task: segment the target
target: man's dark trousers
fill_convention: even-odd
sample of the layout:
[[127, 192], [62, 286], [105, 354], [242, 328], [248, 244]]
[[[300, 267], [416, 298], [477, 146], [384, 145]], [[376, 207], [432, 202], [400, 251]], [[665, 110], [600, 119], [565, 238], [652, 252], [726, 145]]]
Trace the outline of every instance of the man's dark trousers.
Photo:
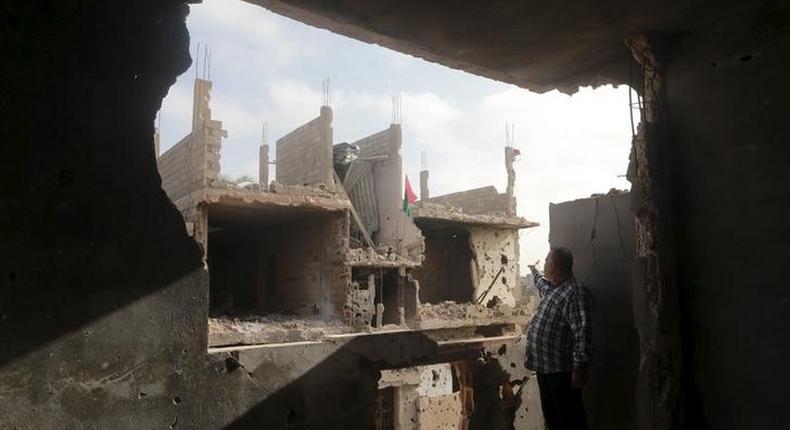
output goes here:
[[573, 388], [571, 382], [571, 372], [552, 373], [537, 373], [542, 409], [548, 430], [587, 430], [586, 419], [582, 401], [581, 389]]

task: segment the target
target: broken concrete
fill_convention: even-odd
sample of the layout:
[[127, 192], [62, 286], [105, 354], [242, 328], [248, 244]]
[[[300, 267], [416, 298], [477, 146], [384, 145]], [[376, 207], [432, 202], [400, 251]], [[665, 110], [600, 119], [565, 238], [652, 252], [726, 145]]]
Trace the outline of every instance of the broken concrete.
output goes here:
[[[11, 3], [2, 6], [8, 25], [0, 26], [7, 53], [0, 72], [8, 84], [3, 93], [2, 193], [0, 332], [0, 419], [6, 428], [89, 428], [370, 428], [380, 369], [448, 359], [436, 343], [414, 332], [369, 336], [344, 343], [207, 353], [208, 275], [203, 268], [200, 247], [185, 234], [183, 219], [167, 199], [155, 168], [154, 117], [166, 90], [189, 65], [186, 4], [176, 1]], [[651, 30], [663, 36], [663, 47], [649, 46], [659, 57], [661, 89], [645, 99], [666, 112], [649, 120], [645, 134], [635, 141], [638, 168], [650, 174], [633, 175], [635, 196], [647, 184], [657, 210], [636, 210], [648, 236], [638, 231], [637, 248], [646, 263], [638, 275], [637, 320], [642, 345], [643, 378], [637, 403], [645, 408], [639, 428], [762, 429], [790, 420], [784, 388], [770, 369], [782, 369], [790, 351], [786, 346], [788, 292], [783, 280], [787, 223], [764, 221], [788, 219], [787, 112], [780, 96], [787, 88], [788, 9], [783, 2], [654, 2], [485, 4], [480, 2], [447, 5], [410, 2], [265, 1], [274, 10], [317, 25], [449, 65], [539, 90], [557, 88], [571, 92], [583, 83], [628, 82], [645, 96], [644, 72], [622, 40]], [[478, 407], [478, 419], [495, 421]]]
[[[175, 201], [184, 216], [188, 231], [202, 246], [210, 275], [208, 345], [215, 350], [256, 345], [272, 347], [291, 344], [295, 347], [356, 337], [417, 330], [429, 332], [430, 339], [440, 345], [473, 345], [482, 340], [513, 335], [527, 322], [528, 309], [519, 304], [517, 229], [536, 225], [498, 208], [486, 213], [467, 214], [452, 206], [424, 203], [416, 210], [419, 226], [402, 212], [400, 180], [402, 173], [400, 125], [392, 125], [386, 130], [350, 144], [337, 145], [340, 172], [332, 172], [332, 183], [307, 179], [303, 156], [318, 158], [331, 144], [331, 110], [323, 107], [321, 116], [278, 141], [278, 180], [271, 183], [238, 183], [213, 176], [200, 181], [203, 185]], [[464, 280], [447, 279], [433, 306], [422, 303], [421, 296], [438, 291], [432, 279], [455, 271], [451, 260], [439, 269], [425, 245], [438, 243], [432, 235], [434, 227], [450, 224], [466, 231], [460, 248], [466, 249], [461, 263], [467, 270]], [[203, 116], [209, 117], [208, 92], [196, 101]], [[467, 291], [461, 296], [448, 295], [450, 286], [455, 289], [462, 280]], [[355, 242], [354, 233], [369, 233], [362, 242]], [[262, 145], [260, 163], [269, 164]], [[163, 178], [174, 173], [170, 170], [162, 171]], [[508, 327], [476, 330], [494, 325]]]

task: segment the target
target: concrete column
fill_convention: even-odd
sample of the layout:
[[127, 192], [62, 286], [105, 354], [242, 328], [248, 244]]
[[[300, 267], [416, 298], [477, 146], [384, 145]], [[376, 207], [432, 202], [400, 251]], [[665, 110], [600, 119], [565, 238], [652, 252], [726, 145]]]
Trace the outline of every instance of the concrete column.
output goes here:
[[428, 184], [429, 172], [428, 170], [422, 170], [420, 173], [420, 200], [426, 200], [430, 198], [429, 188]]
[[333, 168], [333, 146], [334, 142], [333, 137], [333, 111], [331, 107], [327, 106], [321, 106], [320, 110], [320, 114], [323, 124], [323, 132], [321, 138], [321, 157], [320, 168], [322, 169], [319, 181], [329, 186], [334, 185]]
[[670, 157], [663, 157], [676, 143], [667, 137], [668, 117], [664, 73], [666, 65], [662, 61], [662, 47], [667, 47], [667, 41], [650, 35], [641, 35], [626, 39], [625, 43], [642, 70], [643, 81], [644, 113], [633, 141], [628, 177], [632, 184], [630, 196], [636, 224], [636, 254], [634, 259], [633, 312], [640, 343], [640, 358], [636, 386], [637, 412], [637, 428], [668, 429], [683, 426], [684, 384], [686, 377], [684, 373], [684, 361], [680, 322], [683, 311], [679, 304], [677, 253], [674, 213], [677, 207], [673, 204], [674, 177], [667, 173], [675, 171]]
[[259, 184], [266, 186], [269, 181], [269, 145], [261, 145], [259, 148]]
[[193, 95], [193, 107], [192, 128], [193, 132], [202, 128], [205, 121], [211, 119], [210, 100], [210, 96], [212, 85], [211, 81], [200, 79], [195, 79]]
[[506, 190], [507, 202], [507, 213], [510, 215], [516, 215], [516, 201], [514, 193], [515, 179], [514, 161], [516, 156], [520, 155], [520, 151], [510, 146], [505, 146], [505, 162], [507, 174], [507, 186]]

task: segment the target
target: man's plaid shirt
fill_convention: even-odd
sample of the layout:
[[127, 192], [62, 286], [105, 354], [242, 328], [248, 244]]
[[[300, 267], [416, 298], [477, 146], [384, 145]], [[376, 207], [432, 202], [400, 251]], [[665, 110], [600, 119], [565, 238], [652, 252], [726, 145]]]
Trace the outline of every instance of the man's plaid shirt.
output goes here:
[[576, 370], [586, 373], [590, 362], [591, 348], [591, 298], [588, 289], [573, 277], [553, 287], [538, 271], [532, 268], [535, 284], [540, 292], [542, 299], [530, 325], [527, 335], [526, 367], [540, 373], [552, 373]]

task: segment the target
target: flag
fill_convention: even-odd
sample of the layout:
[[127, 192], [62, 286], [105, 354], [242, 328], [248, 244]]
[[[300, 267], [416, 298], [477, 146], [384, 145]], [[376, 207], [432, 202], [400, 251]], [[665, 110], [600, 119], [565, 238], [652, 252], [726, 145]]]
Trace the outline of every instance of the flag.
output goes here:
[[417, 199], [417, 197], [413, 190], [409, 181], [408, 176], [405, 176], [405, 187], [403, 202], [403, 210], [410, 218], [412, 215], [412, 205]]

